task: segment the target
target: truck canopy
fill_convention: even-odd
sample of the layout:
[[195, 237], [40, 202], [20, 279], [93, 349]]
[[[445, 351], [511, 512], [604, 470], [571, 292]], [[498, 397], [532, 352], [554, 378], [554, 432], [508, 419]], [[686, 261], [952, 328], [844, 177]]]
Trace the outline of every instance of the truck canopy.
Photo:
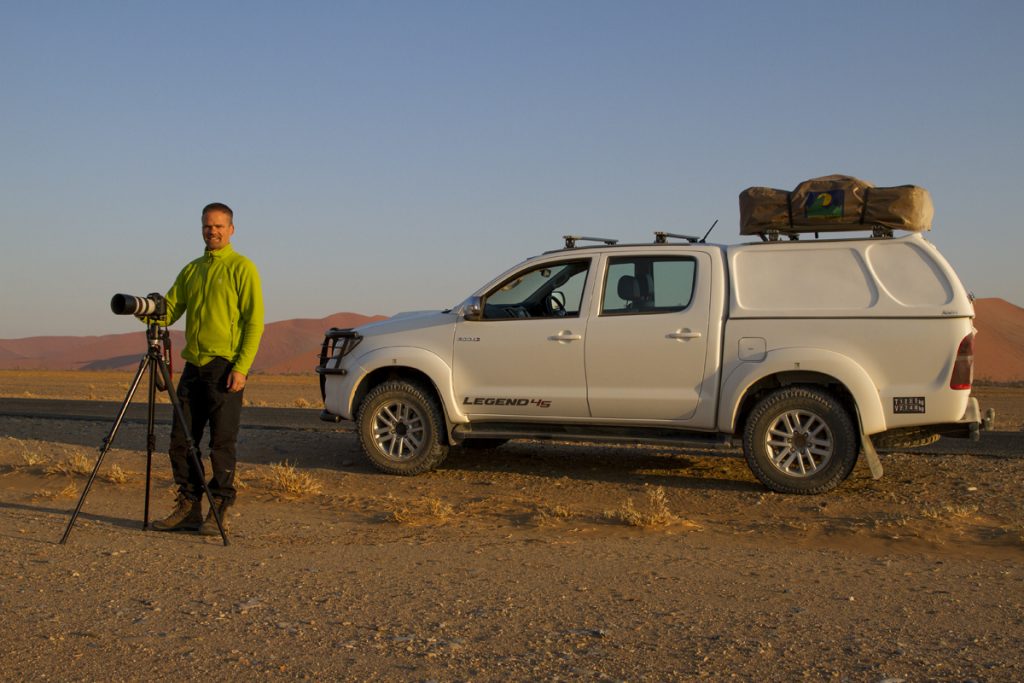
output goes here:
[[813, 243], [785, 241], [728, 246], [728, 259], [732, 281], [730, 318], [871, 317], [973, 317], [973, 308], [969, 296], [951, 267], [937, 249], [919, 234], [892, 239], [819, 240]]

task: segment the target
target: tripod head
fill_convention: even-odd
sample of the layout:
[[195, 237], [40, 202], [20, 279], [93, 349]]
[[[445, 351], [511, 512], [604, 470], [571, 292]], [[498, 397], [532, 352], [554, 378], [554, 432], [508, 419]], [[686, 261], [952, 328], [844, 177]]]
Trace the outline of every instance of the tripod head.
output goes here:
[[[171, 337], [168, 327], [150, 318], [147, 322], [147, 332], [148, 354], [154, 361], [161, 360], [168, 366], [168, 376], [173, 377], [173, 358]], [[156, 373], [154, 377], [158, 391], [168, 391], [168, 387], [162, 374]]]

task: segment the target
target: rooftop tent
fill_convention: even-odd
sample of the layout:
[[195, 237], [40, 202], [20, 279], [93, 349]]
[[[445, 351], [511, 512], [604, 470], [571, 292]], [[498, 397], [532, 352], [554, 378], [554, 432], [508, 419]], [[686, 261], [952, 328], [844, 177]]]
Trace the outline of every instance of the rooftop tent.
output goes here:
[[789, 234], [870, 230], [879, 227], [917, 232], [931, 230], [934, 208], [929, 192], [918, 186], [875, 187], [872, 183], [845, 175], [830, 175], [801, 182], [792, 192], [766, 187], [750, 187], [739, 194], [741, 235]]

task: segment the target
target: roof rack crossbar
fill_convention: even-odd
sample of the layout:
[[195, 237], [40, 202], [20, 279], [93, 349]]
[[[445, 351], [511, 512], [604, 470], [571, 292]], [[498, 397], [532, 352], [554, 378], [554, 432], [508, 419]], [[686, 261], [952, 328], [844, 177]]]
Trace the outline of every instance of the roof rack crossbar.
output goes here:
[[570, 249], [576, 247], [576, 242], [581, 241], [599, 242], [610, 246], [618, 243], [618, 239], [613, 239], [596, 237], [592, 237], [573, 235], [564, 235], [563, 238], [565, 241], [565, 248]]
[[690, 243], [698, 243], [703, 241], [703, 239], [699, 237], [690, 235], [685, 235], [661, 231], [654, 231], [655, 238], [655, 242], [659, 244], [663, 244], [667, 243], [668, 238], [683, 239]]

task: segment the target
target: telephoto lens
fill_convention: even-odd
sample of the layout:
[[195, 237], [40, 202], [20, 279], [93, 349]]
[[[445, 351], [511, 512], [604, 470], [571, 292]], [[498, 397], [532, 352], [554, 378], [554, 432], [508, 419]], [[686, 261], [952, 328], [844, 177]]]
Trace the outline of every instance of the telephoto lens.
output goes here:
[[162, 316], [165, 311], [165, 302], [161, 294], [153, 293], [145, 297], [141, 297], [125, 294], [116, 294], [112, 297], [110, 306], [113, 313], [119, 315], [152, 316]]

